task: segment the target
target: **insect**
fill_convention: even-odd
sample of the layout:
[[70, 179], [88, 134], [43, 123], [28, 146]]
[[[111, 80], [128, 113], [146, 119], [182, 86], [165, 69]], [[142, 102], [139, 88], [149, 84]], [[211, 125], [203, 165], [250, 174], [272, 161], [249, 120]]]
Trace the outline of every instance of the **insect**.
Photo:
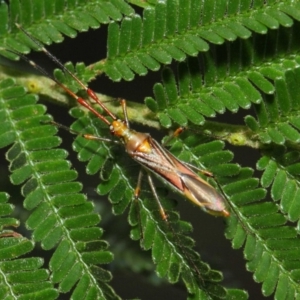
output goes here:
[[[124, 120], [119, 119], [103, 104], [94, 91], [89, 88], [81, 81], [56, 58], [18, 24], [16, 24], [18, 28], [24, 32], [31, 40], [39, 46], [44, 53], [76, 81], [86, 92], [89, 98], [99, 105], [103, 109], [104, 113], [112, 119], [112, 122], [104, 114], [100, 114], [88, 101], [72, 92], [69, 88], [52, 76], [47, 73], [43, 68], [31, 61], [26, 57], [19, 53], [18, 54], [40, 72], [51, 79], [82, 106], [87, 109], [103, 122], [108, 125], [112, 135], [119, 138], [129, 156], [141, 165], [142, 169], [139, 174], [137, 186], [135, 190], [135, 198], [139, 198], [141, 181], [143, 175], [143, 169], [146, 170], [148, 180], [158, 206], [160, 214], [163, 220], [167, 220], [167, 215], [163, 207], [155, 190], [151, 175], [153, 174], [164, 182], [168, 183], [175, 190], [180, 194], [208, 213], [217, 216], [228, 217], [230, 213], [226, 208], [226, 202], [222, 194], [217, 191], [214, 187], [204, 180], [193, 170], [191, 166], [181, 161], [161, 145], [147, 133], [138, 132], [130, 128], [127, 112], [125, 100], [121, 100], [121, 104], [124, 116]], [[83, 138], [106, 141], [111, 140], [87, 134], [82, 134]], [[65, 128], [65, 126], [53, 122], [54, 125]], [[207, 175], [209, 172], [202, 172]]]

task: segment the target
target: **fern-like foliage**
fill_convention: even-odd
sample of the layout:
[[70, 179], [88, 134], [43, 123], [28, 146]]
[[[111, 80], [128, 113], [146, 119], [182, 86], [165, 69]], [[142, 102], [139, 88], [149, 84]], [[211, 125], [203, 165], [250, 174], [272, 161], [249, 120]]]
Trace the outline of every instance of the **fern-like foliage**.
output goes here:
[[[61, 42], [63, 39], [63, 35], [74, 37], [77, 35], [77, 31], [86, 31], [90, 28], [96, 29], [102, 24], [106, 24], [113, 20], [117, 21], [121, 20], [123, 15], [131, 15], [134, 11], [131, 7], [122, 0], [100, 1], [88, 1], [84, 0], [72, 1], [50, 1], [44, 0], [32, 3], [29, 1], [11, 0], [9, 6], [2, 2], [0, 14], [1, 16], [1, 23], [0, 34], [2, 37], [0, 45], [8, 47], [22, 53], [30, 52], [30, 48], [36, 48], [35, 44], [15, 27], [15, 23], [20, 23], [25, 27], [32, 24], [37, 23], [43, 20], [43, 23], [31, 28], [29, 32], [43, 43], [48, 44]], [[7, 28], [13, 29], [15, 35], [9, 34]], [[5, 52], [3, 54], [12, 58], [16, 56]]]
[[0, 243], [0, 258], [1, 280], [0, 294], [2, 299], [14, 298], [31, 299], [56, 299], [58, 295], [58, 291], [54, 287], [53, 283], [49, 282], [49, 273], [46, 269], [42, 269], [43, 259], [38, 257], [30, 257], [28, 258], [22, 257], [31, 252], [34, 247], [34, 243], [14, 231], [5, 228], [12, 226], [17, 227], [19, 224], [18, 220], [10, 216], [14, 209], [13, 205], [7, 203], [9, 195], [0, 191], [1, 238]]
[[[132, 80], [137, 75], [146, 75], [148, 70], [157, 71], [161, 66], [173, 63], [172, 67], [162, 67], [162, 80], [154, 85], [154, 96], [146, 95], [146, 107], [130, 104], [129, 118], [139, 122], [173, 129], [179, 125], [187, 128], [184, 134], [168, 143], [170, 151], [182, 160], [213, 173], [210, 183], [225, 194], [232, 211], [227, 223], [226, 237], [231, 240], [233, 249], [243, 248], [247, 271], [253, 272], [255, 281], [262, 283], [262, 292], [266, 297], [274, 293], [276, 299], [299, 299], [299, 293], [299, 187], [299, 102], [299, 33], [300, 7], [296, 1], [202, 1], [198, 0], [128, 1], [144, 8], [141, 14], [135, 13], [134, 6], [121, 0], [65, 1], [12, 1], [8, 4], [0, 3], [0, 51], [5, 57], [16, 58], [16, 54], [6, 51], [3, 47], [23, 53], [38, 48], [26, 35], [16, 29], [15, 22], [19, 23], [44, 45], [62, 41], [64, 35], [74, 37], [78, 32], [108, 24], [107, 57], [91, 66], [66, 64], [67, 68], [76, 73], [81, 80], [88, 82], [103, 72], [112, 80]], [[42, 105], [36, 103], [36, 98], [9, 78], [0, 83], [1, 104], [0, 113], [0, 147], [13, 145], [6, 154], [10, 167], [12, 184], [23, 184], [24, 207], [32, 211], [25, 224], [33, 233], [33, 240], [41, 242], [44, 251], [57, 247], [50, 260], [51, 292], [55, 293], [53, 285], [57, 285], [61, 293], [71, 291], [73, 299], [119, 298], [108, 284], [111, 274], [97, 265], [112, 261], [112, 254], [107, 250], [108, 244], [101, 239], [102, 231], [97, 225], [100, 219], [93, 206], [81, 193], [81, 185], [74, 181], [77, 175], [66, 159], [66, 151], [57, 148], [61, 141], [55, 136], [56, 128], [44, 123], [49, 120]], [[100, 181], [96, 189], [100, 195], [108, 195], [115, 216], [128, 212], [132, 240], [139, 240], [142, 248], [151, 251], [157, 274], [172, 283], [182, 282], [187, 289], [189, 299], [244, 299], [248, 296], [243, 290], [229, 289], [223, 286], [221, 273], [208, 265], [195, 250], [193, 239], [189, 235], [192, 225], [182, 220], [164, 189], [157, 192], [168, 214], [168, 222], [162, 221], [152, 194], [145, 182], [138, 201], [133, 201], [139, 169], [129, 164], [120, 144], [85, 139], [78, 135], [73, 146], [80, 160], [85, 162], [89, 175], [100, 174]], [[72, 126], [72, 130], [106, 138], [110, 137], [106, 124], [78, 107], [71, 110], [71, 115], [77, 119]], [[246, 160], [242, 166], [234, 163], [234, 154], [224, 148], [225, 142], [261, 150], [256, 169], [263, 171], [260, 179], [253, 176], [254, 171]], [[65, 103], [62, 93], [53, 90], [53, 83], [41, 82], [37, 79], [20, 81], [33, 93], [40, 93], [42, 85], [47, 95]], [[229, 124], [211, 122], [212, 118], [224, 113], [232, 114], [249, 109], [253, 109], [245, 119], [245, 125], [234, 126]], [[58, 70], [55, 77], [76, 92], [79, 87], [71, 77]], [[119, 115], [118, 105], [108, 103], [110, 110]]]
[[[271, 48], [275, 45], [268, 45], [263, 37], [257, 36], [251, 41], [240, 40], [231, 44], [214, 49], [211, 53], [202, 55], [200, 59], [194, 58], [189, 58], [186, 63], [178, 64], [178, 87], [172, 72], [168, 69], [164, 69], [163, 84], [156, 84], [154, 88], [155, 100], [149, 96], [145, 102], [151, 110], [157, 113], [163, 126], [168, 127], [172, 126], [172, 120], [182, 126], [186, 126], [190, 122], [198, 125], [203, 123], [206, 117], [213, 117], [218, 113], [222, 113], [226, 110], [236, 113], [240, 108], [248, 109], [252, 105], [259, 109], [260, 127], [251, 116], [247, 117], [246, 121], [251, 130], [258, 133], [261, 141], [267, 143], [274, 142], [283, 144], [286, 139], [293, 142], [297, 142], [299, 137], [292, 128], [274, 121], [278, 121], [279, 116], [278, 107], [283, 121], [290, 112], [296, 108], [298, 96], [296, 84], [297, 80], [298, 50], [298, 42], [296, 36], [294, 44], [290, 45], [289, 49], [279, 49], [274, 54]], [[278, 38], [283, 43], [292, 31], [281, 29], [275, 35], [267, 38]], [[265, 134], [265, 128], [271, 122], [278, 127], [278, 136], [272, 129], [268, 129], [274, 138], [281, 141], [271, 140], [270, 136]], [[261, 104], [263, 95], [273, 95], [276, 88], [276, 102]], [[228, 70], [223, 59], [219, 59], [225, 52], [232, 63]], [[203, 79], [194, 75], [200, 74], [203, 67], [206, 71], [206, 75]], [[260, 53], [262, 44], [256, 43], [255, 38], [269, 48], [264, 49], [264, 53]], [[297, 127], [297, 117], [290, 117], [292, 126]], [[290, 55], [285, 58], [281, 58], [282, 52], [290, 50]], [[270, 113], [269, 118], [266, 111], [263, 115], [264, 105], [268, 105]], [[293, 68], [294, 72], [285, 75], [287, 65], [289, 69]], [[255, 65], [255, 61], [260, 56], [263, 61]], [[254, 66], [255, 71], [249, 69], [250, 61]], [[289, 103], [284, 102], [285, 96], [289, 97]], [[250, 51], [249, 55], [244, 55], [243, 51]], [[275, 61], [270, 65], [270, 59]], [[258, 89], [264, 93], [262, 96]]]
[[[157, 265], [156, 270], [159, 276], [168, 278], [170, 282], [175, 283], [181, 278], [185, 283], [190, 294], [199, 294], [203, 297], [224, 298], [226, 293], [218, 283], [221, 279], [220, 274], [212, 270], [200, 260], [197, 253], [192, 250], [194, 243], [192, 239], [187, 238], [186, 234], [190, 231], [190, 225], [179, 220], [177, 213], [168, 212], [169, 226], [162, 220], [153, 197], [143, 193], [142, 200], [138, 204], [132, 201], [134, 189], [136, 184], [137, 176], [130, 176], [132, 165], [128, 171], [127, 158], [114, 150], [110, 149], [110, 144], [93, 140], [88, 140], [82, 137], [77, 137], [74, 143], [74, 147], [80, 160], [87, 161], [87, 172], [92, 175], [100, 170], [101, 182], [97, 189], [98, 193], [102, 195], [109, 194], [109, 199], [113, 207], [113, 212], [117, 215], [122, 213], [130, 205], [129, 222], [132, 227], [131, 237], [135, 240], [141, 239], [141, 246], [146, 250], [152, 249], [152, 258]], [[70, 113], [79, 119], [73, 124], [72, 129], [77, 132], [84, 132], [98, 136], [106, 136], [108, 132], [99, 119], [76, 108]], [[238, 170], [238, 165], [224, 165], [233, 158], [229, 152], [221, 153], [222, 142], [201, 145], [205, 150], [214, 152], [201, 158], [205, 161], [209, 161], [212, 155], [220, 158], [215, 161], [215, 169], [219, 168], [223, 170], [223, 175], [236, 174]], [[166, 207], [171, 207], [166, 198], [164, 202]], [[241, 291], [227, 291], [235, 295]], [[199, 136], [193, 141], [199, 144]], [[160, 195], [162, 202], [164, 197]]]
[[[189, 135], [184, 141], [184, 145], [188, 148], [179, 155], [189, 161], [197, 160], [200, 155], [200, 162], [213, 171], [235, 209], [238, 218], [233, 217], [229, 220], [226, 234], [227, 238], [231, 239], [233, 248], [237, 249], [245, 245], [244, 252], [245, 258], [250, 261], [247, 264], [247, 270], [254, 272], [254, 277], [257, 282], [263, 282], [263, 292], [266, 296], [271, 294], [275, 291], [276, 297], [280, 298], [285, 296], [287, 286], [292, 298], [296, 296], [299, 292], [298, 277], [298, 268], [294, 261], [299, 259], [299, 254], [297, 232], [294, 228], [286, 225], [286, 218], [278, 212], [278, 208], [273, 202], [260, 202], [266, 197], [266, 192], [263, 188], [258, 188], [259, 181], [253, 177], [253, 170], [249, 168], [239, 168], [238, 166], [226, 163], [230, 157], [229, 153], [225, 151], [221, 154], [217, 152], [203, 155], [207, 150], [208, 145], [204, 144], [198, 145], [200, 139]], [[221, 151], [221, 146], [220, 142], [212, 142], [214, 149]], [[215, 165], [216, 158], [224, 163], [220, 165]], [[208, 161], [211, 165], [206, 165]], [[195, 148], [191, 147], [194, 143]]]
[[[231, 223], [228, 228], [227, 237], [232, 239], [233, 247], [238, 248], [245, 244], [245, 257], [250, 261], [247, 265], [248, 270], [254, 272], [255, 280], [263, 283], [263, 294], [269, 295], [275, 292], [277, 298], [285, 297], [287, 291], [292, 298], [299, 294], [298, 277], [298, 267], [294, 261], [299, 259], [299, 253], [297, 231], [292, 227], [286, 226], [286, 220], [297, 221], [299, 217], [298, 190], [297, 177], [299, 173], [299, 155], [297, 150], [287, 152], [282, 146], [278, 148], [271, 143], [282, 145], [286, 143], [290, 148], [298, 149], [299, 131], [297, 124], [298, 116], [298, 62], [296, 51], [294, 56], [276, 62], [267, 68], [263, 63], [261, 67], [263, 75], [257, 73], [259, 81], [253, 80], [253, 72], [245, 72], [242, 68], [240, 73], [234, 73], [234, 79], [229, 83], [224, 80], [213, 89], [209, 86], [213, 80], [222, 78], [215, 66], [207, 65], [208, 81], [205, 75], [203, 82], [199, 79], [201, 74], [197, 59], [190, 59], [186, 62], [178, 65], [178, 87], [174, 75], [170, 69], [163, 70], [163, 84], [157, 84], [154, 88], [156, 99], [147, 98], [146, 103], [153, 111], [158, 112], [162, 124], [167, 127], [171, 126], [173, 121], [184, 126], [189, 123], [201, 124], [206, 116], [212, 117], [217, 112], [222, 112], [225, 108], [234, 111], [240, 107], [247, 108], [253, 101], [257, 114], [257, 122], [253, 116], [247, 116], [245, 120], [253, 135], [253, 139], [265, 145], [265, 154], [259, 161], [257, 165], [259, 170], [264, 170], [261, 180], [262, 186], [267, 188], [273, 183], [271, 191], [272, 198], [276, 201], [281, 199], [280, 208], [283, 213], [278, 214], [278, 207], [273, 203], [264, 202], [255, 203], [265, 198], [265, 191], [256, 188], [258, 181], [252, 178], [252, 169], [241, 169], [237, 177], [218, 181], [225, 184], [223, 189], [239, 214], [240, 222]], [[217, 174], [213, 167], [206, 166]], [[285, 60], [289, 68], [285, 71]], [[260, 93], [256, 90], [255, 85], [260, 88]], [[272, 56], [281, 54], [275, 51]], [[236, 58], [242, 62], [242, 56]], [[270, 143], [273, 148], [267, 149]], [[274, 84], [266, 79], [272, 79]], [[235, 222], [233, 217], [229, 222]], [[243, 223], [248, 225], [243, 227]]]
[[[299, 13], [293, 9], [293, 5], [272, 1], [266, 8], [263, 1], [258, 1], [254, 4], [250, 1], [244, 1], [239, 5], [237, 1], [188, 1], [167, 0], [159, 3], [153, 8], [144, 10], [143, 18], [136, 16], [124, 19], [120, 25], [113, 23], [109, 24], [108, 48], [107, 61], [99, 67], [114, 80], [126, 79], [131, 81], [134, 77], [134, 73], [145, 76], [147, 69], [158, 70], [161, 64], [170, 64], [172, 60], [182, 61], [188, 56], [197, 56], [199, 52], [205, 52], [209, 50], [211, 44], [220, 45], [227, 41], [233, 41], [238, 38], [243, 39], [249, 38], [252, 32], [264, 34], [270, 29], [278, 29], [280, 25], [289, 28], [293, 23], [291, 16], [299, 20]], [[255, 82], [261, 79], [258, 73], [253, 72], [252, 77]]]
[[107, 284], [111, 277], [110, 273], [96, 265], [110, 262], [113, 256], [107, 249], [107, 244], [101, 240], [102, 230], [96, 226], [99, 222], [99, 215], [94, 212], [93, 204], [87, 201], [84, 195], [78, 193], [82, 187], [80, 183], [73, 181], [77, 176], [76, 171], [70, 169], [70, 164], [66, 159], [66, 150], [56, 148], [60, 143], [60, 139], [55, 135], [56, 129], [50, 125], [41, 126], [41, 122], [49, 120], [49, 116], [44, 115], [45, 109], [43, 105], [36, 105], [37, 97], [31, 94], [27, 94], [23, 87], [15, 85], [14, 80], [8, 79], [0, 82], [1, 148], [13, 143], [6, 156], [10, 163], [10, 169], [12, 173], [10, 179], [13, 184], [23, 184], [22, 193], [25, 197], [24, 207], [32, 212], [26, 223], [27, 228], [33, 231], [33, 240], [40, 242], [43, 249], [49, 250], [57, 246], [48, 266], [52, 273], [52, 283], [59, 284], [60, 292], [67, 292], [76, 286], [73, 292], [74, 299], [81, 299], [84, 294], [93, 295], [98, 298], [107, 297], [111, 298], [114, 294], [112, 290]]
[[292, 67], [283, 75], [275, 79], [274, 83], [276, 91], [276, 95], [275, 99], [265, 99], [265, 101], [255, 107], [257, 115], [257, 121], [251, 116], [247, 117], [246, 122], [252, 131], [257, 133], [260, 141], [267, 144], [272, 142], [282, 146], [285, 142], [298, 143], [300, 139], [299, 131], [299, 117], [296, 112], [299, 107], [299, 96], [298, 92], [299, 88], [297, 83], [300, 75], [297, 66], [298, 57], [295, 57], [295, 60], [289, 62], [295, 67]]

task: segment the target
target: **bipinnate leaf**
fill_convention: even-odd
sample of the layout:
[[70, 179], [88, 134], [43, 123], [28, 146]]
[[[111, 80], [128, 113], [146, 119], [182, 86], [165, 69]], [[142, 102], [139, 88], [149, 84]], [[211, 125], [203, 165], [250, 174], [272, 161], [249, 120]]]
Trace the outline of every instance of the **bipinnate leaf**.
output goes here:
[[[252, 5], [248, 2], [238, 6], [235, 2], [203, 1], [180, 1], [168, 0], [163, 2], [159, 2], [153, 7], [149, 7], [144, 10], [142, 19], [138, 14], [123, 19], [120, 25], [113, 21], [109, 26], [108, 33], [108, 46], [107, 61], [98, 65], [99, 70], [103, 71], [116, 82], [121, 79], [132, 80], [136, 74], [145, 75], [148, 69], [156, 72], [162, 64], [170, 64], [173, 60], [182, 61], [188, 57], [195, 57], [201, 52], [207, 52], [212, 45], [220, 45], [228, 41], [232, 42], [238, 39], [248, 39], [253, 34], [266, 34], [269, 29], [278, 29], [280, 25], [285, 28], [293, 25], [293, 18], [299, 21], [299, 8], [298, 4], [269, 3], [267, 8], [258, 1], [256, 5]], [[258, 72], [252, 72], [248, 76], [251, 81], [265, 91], [272, 91], [274, 87]], [[251, 15], [243, 15], [247, 10], [251, 11]]]
[[[58, 284], [61, 292], [65, 293], [74, 288], [75, 295], [85, 289], [85, 293], [93, 293], [98, 297], [119, 298], [107, 284], [111, 277], [110, 273], [97, 265], [106, 264], [112, 260], [112, 254], [107, 250], [107, 246], [97, 249], [89, 247], [91, 242], [101, 241], [102, 229], [97, 226], [101, 218], [94, 210], [94, 205], [86, 199], [84, 195], [79, 193], [82, 187], [80, 183], [72, 181], [77, 178], [77, 173], [71, 169], [70, 163], [66, 160], [67, 152], [56, 147], [60, 144], [60, 139], [54, 135], [57, 130], [54, 126], [48, 123], [42, 124], [50, 120], [49, 116], [44, 115], [45, 107], [36, 103], [37, 99], [15, 84], [13, 80], [8, 79], [0, 83], [0, 113], [2, 117], [0, 122], [7, 130], [1, 134], [2, 146], [6, 146], [13, 143], [6, 156], [10, 163], [11, 179], [12, 184], [23, 184], [22, 191], [25, 198], [24, 203], [25, 208], [32, 211], [26, 222], [27, 228], [33, 231], [33, 240], [40, 242], [43, 249], [48, 250], [58, 246], [50, 260], [51, 282]], [[81, 280], [85, 280], [85, 285], [81, 284]], [[17, 276], [14, 280], [21, 280]], [[94, 270], [98, 270], [96, 274]]]
[[[68, 63], [65, 68], [74, 72], [85, 84], [104, 72], [112, 81], [128, 80], [162, 69], [161, 81], [154, 84], [153, 95], [146, 95], [145, 103], [148, 109], [131, 104], [129, 118], [146, 125], [145, 120], [155, 123], [156, 128], [174, 130], [178, 125], [186, 128], [186, 132], [170, 141], [167, 136], [167, 148], [180, 159], [197, 168], [211, 172], [212, 178], [203, 177], [226, 197], [231, 215], [227, 220], [226, 237], [231, 240], [232, 248], [243, 249], [247, 270], [253, 273], [254, 280], [262, 285], [262, 293], [266, 296], [274, 294], [276, 299], [299, 299], [299, 293], [299, 172], [299, 105], [300, 101], [299, 38], [300, 7], [298, 1], [219, 1], [203, 0], [129, 1], [118, 0], [70, 1], [27, 1], [11, 0], [8, 4], [0, 2], [0, 54], [15, 59], [19, 56], [14, 52], [27, 53], [32, 49], [41, 48], [16, 27], [18, 23], [43, 44], [62, 42], [64, 36], [74, 37], [80, 32], [107, 24], [107, 57], [89, 66]], [[0, 287], [1, 299], [11, 291], [24, 298], [54, 298], [58, 295], [52, 284], [57, 285], [62, 294], [70, 291], [72, 299], [113, 299], [118, 297], [109, 285], [112, 274], [98, 265], [109, 263], [112, 259], [107, 243], [101, 239], [103, 232], [98, 226], [100, 218], [81, 191], [82, 187], [76, 180], [77, 174], [66, 159], [67, 151], [57, 148], [61, 140], [55, 135], [57, 128], [49, 124], [50, 116], [44, 115], [46, 107], [36, 103], [36, 96], [10, 79], [0, 81], [0, 147], [10, 147], [6, 155], [13, 184], [23, 185], [24, 207], [30, 211], [26, 226], [32, 233], [32, 242], [19, 237], [6, 226], [17, 226], [19, 221], [8, 216], [13, 208], [0, 194], [0, 208], [3, 234], [1, 240], [2, 274], [14, 288], [8, 290], [5, 284]], [[100, 174], [100, 181], [96, 191], [102, 195], [107, 195], [116, 216], [129, 210], [128, 221], [131, 227], [131, 239], [140, 241], [141, 248], [150, 251], [158, 275], [172, 283], [183, 282], [188, 292], [188, 299], [247, 299], [246, 291], [222, 287], [222, 273], [211, 268], [194, 249], [195, 241], [188, 236], [192, 228], [190, 224], [181, 220], [165, 189], [158, 189], [158, 196], [168, 216], [168, 222], [163, 221], [147, 184], [143, 180], [139, 199], [133, 199], [140, 166], [129, 161], [121, 145], [83, 138], [82, 132], [109, 139], [107, 125], [76, 107], [70, 112], [77, 119], [72, 126], [73, 131], [80, 132], [73, 145], [80, 161], [86, 162], [87, 174]], [[221, 140], [227, 141], [236, 146], [247, 146], [255, 149], [260, 157], [256, 164], [259, 178], [254, 177], [254, 171], [247, 158], [241, 165], [232, 162], [234, 157]], [[34, 258], [19, 258], [33, 249], [34, 241], [41, 242], [42, 252], [56, 248], [50, 260], [48, 271], [41, 268], [41, 260]], [[55, 77], [76, 92], [81, 88], [69, 75], [55, 70]], [[70, 102], [52, 83], [43, 85], [48, 87], [47, 95], [64, 103]], [[33, 80], [25, 82], [25, 87], [34, 93], [40, 93], [40, 86]], [[212, 118], [225, 113], [231, 117], [229, 122], [212, 122]], [[245, 124], [234, 125], [240, 119], [234, 113], [246, 111]], [[109, 108], [120, 117], [118, 105], [113, 104]], [[132, 4], [144, 7], [140, 13]], [[1, 76], [11, 72], [4, 67]], [[172, 188], [164, 179], [162, 185]]]
[[12, 226], [16, 227], [19, 225], [17, 220], [9, 216], [14, 210], [14, 206], [8, 203], [9, 197], [8, 193], [0, 192], [0, 220], [1, 224], [0, 243], [0, 268], [1, 272], [0, 285], [0, 294], [2, 299], [12, 298], [23, 299], [40, 299], [44, 298], [51, 299], [56, 299], [58, 295], [58, 291], [54, 287], [53, 283], [50, 282], [49, 277], [49, 271], [40, 267], [44, 265], [44, 259], [37, 257], [23, 257], [30, 255], [35, 246], [33, 242], [23, 237], [15, 231], [4, 229], [6, 227]]
[[[133, 11], [132, 7], [122, 0], [102, 1], [65, 1], [65, 3], [55, 3], [45, 0], [32, 4], [26, 1], [12, 0], [9, 4], [1, 3], [0, 10], [1, 15], [0, 28], [0, 33], [3, 38], [2, 46], [15, 50], [21, 53], [27, 53], [32, 49], [38, 48], [27, 36], [16, 27], [16, 23], [21, 24], [25, 27], [31, 27], [26, 29], [31, 35], [39, 40], [44, 44], [58, 43], [63, 41], [63, 35], [75, 38], [78, 32], [86, 31], [90, 28], [94, 29], [100, 27], [100, 24], [108, 24], [111, 20], [120, 21], [123, 15], [131, 15]], [[1, 54], [11, 58], [16, 58], [16, 54], [1, 50]]]
[[[198, 294], [201, 288], [207, 295], [221, 299], [225, 297], [226, 291], [218, 284], [223, 278], [204, 263], [193, 249], [194, 241], [186, 235], [191, 229], [178, 219], [178, 214], [168, 210], [168, 223], [162, 220], [158, 212], [157, 205], [153, 199], [142, 192], [141, 200], [133, 201], [133, 194], [135, 182], [131, 179], [130, 172], [127, 167], [127, 159], [114, 149], [121, 146], [111, 146], [112, 143], [84, 139], [78, 136], [74, 143], [74, 148], [78, 153], [79, 159], [88, 160], [87, 173], [91, 169], [100, 171], [102, 181], [98, 187], [98, 192], [102, 195], [108, 193], [115, 214], [122, 214], [128, 206], [130, 210], [129, 217], [129, 222], [132, 227], [131, 237], [136, 240], [141, 239], [141, 246], [146, 250], [152, 250], [152, 257], [156, 265], [156, 271], [160, 277], [166, 277], [172, 284], [182, 278], [190, 294]], [[179, 139], [170, 143], [171, 149], [179, 158], [197, 162], [201, 166], [206, 166], [213, 171], [220, 182], [227, 176], [238, 176], [240, 169], [238, 165], [230, 164], [233, 155], [228, 151], [223, 150], [224, 145], [220, 140], [208, 143], [201, 142], [201, 136], [188, 134]], [[72, 125], [72, 130], [91, 134], [105, 138], [109, 132], [105, 129], [97, 127], [98, 120], [90, 114], [78, 114], [76, 109], [72, 109], [72, 115], [79, 117]], [[239, 198], [239, 193], [249, 190], [250, 197], [257, 193], [257, 201], [265, 196], [264, 189], [257, 189], [258, 180], [254, 180], [253, 187], [251, 181], [252, 173], [248, 173], [248, 179], [242, 178], [243, 186], [238, 190], [230, 192]], [[170, 202], [160, 193], [160, 199], [166, 207], [170, 207]], [[107, 162], [111, 160], [115, 163], [110, 166]], [[106, 149], [104, 153], [101, 149]], [[226, 189], [226, 180], [224, 189]]]

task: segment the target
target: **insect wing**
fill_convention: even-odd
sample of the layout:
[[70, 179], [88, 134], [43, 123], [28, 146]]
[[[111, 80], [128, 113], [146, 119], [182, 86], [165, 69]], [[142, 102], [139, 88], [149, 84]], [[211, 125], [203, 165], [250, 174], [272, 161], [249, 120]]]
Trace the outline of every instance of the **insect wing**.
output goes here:
[[221, 216], [228, 216], [229, 214], [226, 210], [225, 199], [212, 186], [200, 177], [185, 164], [179, 160], [167, 150], [162, 147], [158, 142], [149, 136], [148, 138], [148, 142], [151, 147], [151, 151], [145, 152], [135, 152], [132, 157], [141, 164], [153, 173], [164, 179], [169, 183], [180, 193], [195, 204], [211, 214]]
[[202, 209], [209, 213], [213, 215], [220, 216], [229, 216], [229, 214], [226, 210], [225, 200], [221, 194], [217, 192], [218, 191], [208, 184], [205, 184], [202, 179], [198, 176], [194, 176], [189, 174], [182, 173], [180, 176], [185, 186], [185, 190], [184, 193], [187, 198], [197, 205], [202, 207]]

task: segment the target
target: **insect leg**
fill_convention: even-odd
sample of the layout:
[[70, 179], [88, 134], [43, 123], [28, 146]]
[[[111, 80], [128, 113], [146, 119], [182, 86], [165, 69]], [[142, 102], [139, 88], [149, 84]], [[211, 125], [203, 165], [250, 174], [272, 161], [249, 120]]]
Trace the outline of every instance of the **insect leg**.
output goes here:
[[170, 141], [174, 138], [180, 135], [184, 130], [184, 128], [182, 127], [180, 127], [176, 129], [167, 139], [167, 140], [162, 143], [164, 145], [162, 146], [167, 146]]
[[183, 246], [178, 235], [175, 231], [174, 229], [168, 221], [168, 217], [160, 201], [157, 193], [150, 173], [147, 174], [149, 184], [155, 199], [159, 208], [159, 211], [162, 219], [166, 222], [168, 227], [171, 231], [173, 235], [177, 242], [178, 246], [181, 250], [183, 254], [185, 257], [193, 267], [195, 272], [202, 283], [203, 284], [204, 282], [200, 272], [196, 264], [192, 258], [186, 251]]
[[[163, 146], [167, 146], [170, 141], [174, 138], [175, 138], [181, 134], [185, 129], [186, 128], [180, 127], [179, 127], [168, 137], [166, 141], [163, 142]], [[196, 171], [200, 172], [206, 176], [210, 177], [214, 177], [214, 175], [210, 172], [209, 171], [198, 168], [193, 165], [186, 162], [183, 162], [187, 165], [192, 169]]]
[[8, 231], [5, 231], [0, 234], [0, 238], [8, 237], [19, 238], [23, 237], [22, 235], [14, 231], [8, 230], [10, 231], [6, 230]]
[[113, 140], [101, 137], [96, 136], [89, 134], [85, 134], [74, 130], [66, 126], [51, 120], [50, 121], [42, 122], [44, 124], [51, 124], [59, 128], [61, 128], [72, 133], [73, 134], [80, 136], [86, 139], [93, 140], [97, 140], [105, 142], [109, 142], [119, 144], [121, 143], [118, 141]]
[[160, 201], [155, 188], [151, 175], [148, 173], [147, 172], [147, 176], [149, 184], [153, 194], [158, 206], [161, 217], [164, 221], [167, 221], [168, 218], [166, 213]]
[[125, 99], [121, 99], [121, 104], [123, 112], [125, 123], [128, 128], [130, 128], [130, 126], [128, 118], [127, 110], [126, 101]]
[[138, 225], [139, 223], [141, 239], [143, 239], [144, 236], [142, 228], [141, 220], [140, 207], [138, 198], [139, 198], [141, 190], [141, 186], [142, 178], [144, 174], [142, 169], [140, 169], [138, 176], [137, 186], [136, 187], [134, 191], [134, 200], [136, 205], [137, 211]]

